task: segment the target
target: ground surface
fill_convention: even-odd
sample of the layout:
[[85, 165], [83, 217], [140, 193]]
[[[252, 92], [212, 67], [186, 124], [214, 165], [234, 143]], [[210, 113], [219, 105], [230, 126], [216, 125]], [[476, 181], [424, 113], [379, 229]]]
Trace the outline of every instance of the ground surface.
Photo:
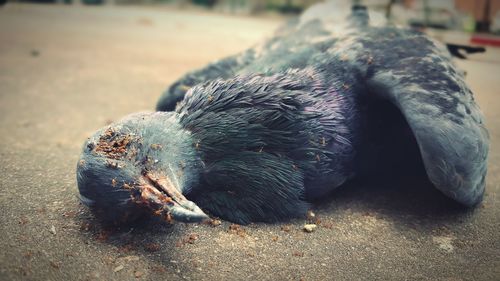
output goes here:
[[500, 95], [500, 50], [489, 49], [489, 53], [459, 64], [468, 72], [467, 79], [486, 115], [492, 140], [487, 191], [484, 203], [475, 210], [465, 211], [423, 182], [365, 186], [355, 184], [340, 189], [314, 208], [319, 225], [315, 233], [305, 233], [300, 229], [307, 219], [300, 219], [280, 224], [255, 224], [231, 230], [227, 221], [218, 226], [177, 224], [170, 226], [152, 222], [131, 228], [113, 229], [100, 226], [78, 202], [74, 171], [81, 144], [96, 129], [131, 112], [153, 109], [157, 98], [165, 87], [184, 72], [223, 56], [237, 52], [261, 40], [279, 25], [279, 20], [246, 18], [143, 8], [101, 8], [8, 5], [0, 9], [0, 240], [0, 280], [360, 280], [500, 280]]

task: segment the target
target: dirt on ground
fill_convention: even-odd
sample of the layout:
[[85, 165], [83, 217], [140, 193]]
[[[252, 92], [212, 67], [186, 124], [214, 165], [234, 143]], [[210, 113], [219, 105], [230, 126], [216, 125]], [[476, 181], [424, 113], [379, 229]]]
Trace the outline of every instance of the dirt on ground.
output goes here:
[[97, 129], [132, 112], [153, 110], [157, 99], [166, 87], [185, 72], [227, 55], [240, 51], [262, 40], [281, 24], [282, 19], [240, 17], [203, 12], [141, 7], [102, 7], [8, 4], [0, 8], [0, 240], [0, 280], [500, 280], [500, 98], [500, 49], [489, 48], [487, 53], [459, 62], [459, 66], [467, 71], [467, 80], [485, 114], [492, 142], [486, 195], [483, 203], [475, 209], [464, 209], [442, 195], [426, 182], [352, 184], [341, 188], [314, 206], [312, 214], [305, 218], [282, 223], [241, 226], [218, 220], [205, 224], [168, 224], [152, 220], [128, 227], [114, 228], [101, 225], [77, 198], [75, 171], [82, 143]]

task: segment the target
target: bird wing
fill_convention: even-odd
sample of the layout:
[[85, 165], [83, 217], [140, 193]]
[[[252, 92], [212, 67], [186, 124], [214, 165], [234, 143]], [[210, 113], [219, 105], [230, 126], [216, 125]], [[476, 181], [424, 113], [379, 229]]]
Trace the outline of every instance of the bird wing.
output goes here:
[[372, 28], [368, 27], [351, 36], [345, 38], [330, 51], [338, 56], [343, 56], [364, 77], [369, 94], [390, 101], [402, 112], [416, 138], [428, 177], [434, 185], [446, 195], [465, 205], [471, 206], [481, 201], [484, 192], [489, 144], [489, 136], [483, 122], [483, 116], [473, 98], [472, 93], [465, 83], [463, 75], [457, 71], [448, 55], [444, 53], [443, 48], [420, 32], [389, 27], [383, 28]]
[[[284, 71], [291, 68], [304, 68], [314, 51], [322, 51], [333, 44], [338, 36], [349, 26], [363, 18], [362, 16], [350, 21], [345, 20], [350, 13], [351, 9], [350, 1], [338, 1], [334, 3], [329, 2], [315, 5], [308, 9], [301, 17], [292, 19], [279, 28], [271, 37], [241, 53], [224, 58], [209, 64], [204, 67], [186, 74], [169, 86], [159, 99], [156, 107], [157, 111], [173, 111], [178, 102], [182, 100], [188, 89], [198, 84], [217, 79], [226, 79], [238, 74], [267, 73]], [[385, 21], [381, 16], [373, 14], [376, 22]]]
[[[229, 219], [241, 223], [252, 221], [274, 221], [303, 214], [307, 205], [304, 200], [306, 195], [305, 185], [312, 182], [323, 185], [314, 187], [314, 193], [318, 194], [325, 185], [335, 187], [342, 183], [352, 174], [351, 170], [345, 169], [344, 163], [353, 157], [353, 148], [349, 141], [350, 129], [345, 123], [342, 112], [343, 108], [335, 108], [336, 104], [344, 100], [343, 96], [330, 93], [330, 99], [324, 99], [330, 89], [323, 86], [326, 81], [322, 75], [309, 68], [298, 71], [290, 71], [283, 74], [239, 76], [226, 80], [217, 80], [198, 85], [190, 89], [176, 110], [179, 115], [179, 121], [182, 126], [191, 132], [197, 150], [206, 165], [202, 178], [204, 192], [197, 191], [205, 198], [196, 198], [197, 205], [217, 213], [221, 213]], [[232, 203], [224, 203], [234, 201], [233, 194], [238, 194], [238, 200]], [[336, 147], [336, 153], [332, 153], [331, 146]]]

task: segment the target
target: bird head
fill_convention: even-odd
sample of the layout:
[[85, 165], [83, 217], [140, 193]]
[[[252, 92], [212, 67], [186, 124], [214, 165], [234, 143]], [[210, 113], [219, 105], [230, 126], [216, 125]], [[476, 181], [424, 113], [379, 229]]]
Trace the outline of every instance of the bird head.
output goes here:
[[116, 222], [128, 222], [146, 213], [151, 213], [169, 220], [188, 222], [200, 221], [209, 217], [194, 203], [189, 200], [183, 195], [189, 193], [191, 187], [197, 184], [199, 172], [202, 164], [197, 155], [189, 132], [182, 129], [178, 122], [177, 114], [169, 112], [134, 113], [119, 121], [99, 130], [85, 142], [77, 167], [77, 180], [81, 201], [90, 207], [105, 220]]

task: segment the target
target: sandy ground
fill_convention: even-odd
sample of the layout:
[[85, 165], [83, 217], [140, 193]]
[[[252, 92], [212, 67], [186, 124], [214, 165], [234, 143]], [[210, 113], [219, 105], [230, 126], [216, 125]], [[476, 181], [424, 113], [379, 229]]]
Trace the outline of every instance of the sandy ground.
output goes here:
[[186, 71], [250, 46], [270, 34], [280, 24], [281, 20], [235, 17], [193, 12], [124, 7], [118, 8], [45, 6], [10, 4], [0, 9], [0, 235], [0, 280], [410, 280], [500, 280], [500, 151], [499, 147], [500, 135], [500, 49], [490, 49], [488, 54], [475, 56], [472, 60], [458, 63], [468, 72], [467, 79], [486, 115], [492, 141], [487, 191], [484, 203], [474, 210], [464, 210], [424, 183], [411, 182], [364, 186], [352, 184], [339, 190], [313, 208], [320, 225], [314, 233], [304, 233], [301, 229], [307, 218], [279, 224], [254, 224], [232, 231], [227, 221], [218, 226], [177, 224], [167, 225], [152, 221], [121, 229], [111, 229], [98, 224], [87, 210], [78, 203], [74, 171], [81, 144], [96, 129], [131, 112], [153, 109], [157, 99], [166, 86]]

